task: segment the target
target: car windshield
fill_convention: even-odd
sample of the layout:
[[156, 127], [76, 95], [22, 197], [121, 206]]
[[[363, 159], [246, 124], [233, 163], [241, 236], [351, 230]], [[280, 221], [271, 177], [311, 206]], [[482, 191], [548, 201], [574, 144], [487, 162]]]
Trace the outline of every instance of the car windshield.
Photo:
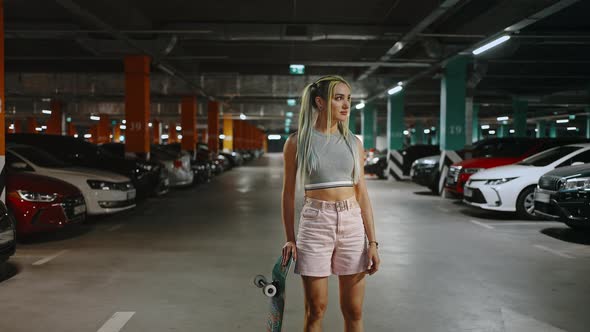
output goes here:
[[550, 149], [532, 156], [518, 163], [520, 165], [537, 166], [539, 167], [546, 166], [568, 155], [573, 152], [582, 148], [577, 146], [561, 146], [556, 148]]
[[477, 145], [473, 153], [473, 158], [492, 157], [519, 157], [523, 155], [537, 144], [534, 140], [514, 140], [511, 139], [507, 140], [495, 140], [488, 142], [482, 142], [481, 144]]
[[32, 147], [18, 146], [20, 147], [12, 147], [11, 150], [16, 153], [20, 155], [34, 164], [41, 167], [56, 168], [61, 168], [70, 166], [70, 165], [56, 158], [52, 155], [42, 150]]

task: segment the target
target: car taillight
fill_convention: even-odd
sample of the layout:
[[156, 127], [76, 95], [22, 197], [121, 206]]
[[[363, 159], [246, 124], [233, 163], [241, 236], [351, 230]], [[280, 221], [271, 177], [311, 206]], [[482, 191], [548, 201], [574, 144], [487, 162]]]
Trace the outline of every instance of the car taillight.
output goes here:
[[175, 160], [174, 163], [174, 167], [177, 168], [181, 168], [182, 166], [182, 161], [180, 160]]

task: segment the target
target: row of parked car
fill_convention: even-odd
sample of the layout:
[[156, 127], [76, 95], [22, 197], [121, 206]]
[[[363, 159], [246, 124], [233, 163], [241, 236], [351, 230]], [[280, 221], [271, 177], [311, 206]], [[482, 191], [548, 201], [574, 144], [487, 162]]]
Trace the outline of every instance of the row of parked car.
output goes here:
[[411, 177], [414, 182], [438, 192], [439, 185], [443, 180], [445, 190], [454, 197], [462, 198], [467, 205], [486, 210], [514, 212], [522, 219], [536, 219], [540, 218], [561, 221], [573, 228], [590, 228], [590, 144], [589, 140], [582, 138], [495, 138], [480, 141], [471, 149], [458, 152], [464, 159], [460, 162], [451, 165], [446, 174], [441, 174], [440, 159], [439, 154], [418, 159], [413, 162], [411, 170]]
[[213, 155], [206, 144], [197, 144], [194, 154], [182, 150], [180, 144], [151, 145], [149, 160], [127, 155], [123, 144], [111, 143], [96, 145], [83, 140], [68, 136], [29, 134], [7, 134], [6, 139], [5, 175], [6, 183], [6, 206], [0, 203], [0, 263], [14, 253], [17, 238], [24, 238], [36, 233], [53, 231], [85, 220], [88, 216], [110, 214], [134, 208], [138, 202], [152, 196], [162, 196], [167, 194], [171, 188], [191, 186], [210, 181], [212, 177], [260, 156], [262, 151], [221, 152]]

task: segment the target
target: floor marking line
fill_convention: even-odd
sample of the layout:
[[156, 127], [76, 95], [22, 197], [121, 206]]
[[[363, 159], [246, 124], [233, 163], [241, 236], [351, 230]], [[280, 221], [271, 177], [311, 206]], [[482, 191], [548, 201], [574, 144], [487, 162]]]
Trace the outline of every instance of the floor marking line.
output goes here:
[[565, 258], [571, 259], [575, 258], [575, 257], [561, 252], [547, 247], [542, 245], [534, 245], [534, 247], [538, 248], [538, 249], [546, 251]]
[[63, 250], [55, 254], [44, 258], [33, 263], [32, 265], [37, 266], [42, 265], [67, 252], [69, 250]]
[[519, 225], [526, 226], [537, 225], [550, 226], [548, 225], [555, 226], [559, 225], [562, 223], [552, 222], [554, 223], [542, 222], [504, 222], [506, 223], [499, 222], [495, 222], [493, 223], [488, 223], [488, 225], [498, 226], [502, 226], [504, 225], [508, 226]]
[[121, 330], [132, 317], [136, 312], [115, 312], [111, 318], [96, 332], [117, 332]]
[[449, 213], [452, 212], [448, 209], [438, 206], [435, 208], [445, 213]]
[[472, 223], [485, 228], [490, 229], [494, 229], [494, 227], [490, 225], [474, 220], [468, 220]]
[[124, 226], [122, 225], [124, 224], [119, 224], [117, 225], [116, 225], [108, 229], [107, 231], [111, 232], [119, 229]]

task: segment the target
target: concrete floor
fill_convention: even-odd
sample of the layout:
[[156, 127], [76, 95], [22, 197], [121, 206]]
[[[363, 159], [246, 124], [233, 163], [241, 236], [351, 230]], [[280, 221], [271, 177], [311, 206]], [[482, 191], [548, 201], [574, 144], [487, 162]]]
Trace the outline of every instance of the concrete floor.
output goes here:
[[[260, 273], [268, 275], [284, 241], [280, 212], [282, 155], [273, 154], [214, 179], [212, 183], [189, 189], [174, 191], [164, 198], [150, 200], [131, 212], [97, 219], [73, 232], [43, 237], [20, 246], [10, 265], [13, 275], [0, 282], [0, 331], [20, 332], [147, 331], [263, 331], [268, 301], [252, 283], [253, 276]], [[492, 214], [473, 211], [452, 200], [444, 200], [411, 183], [398, 183], [367, 179], [375, 213], [382, 265], [380, 272], [368, 278], [364, 312], [366, 331], [437, 332], [487, 331], [530, 332], [559, 331], [586, 332], [590, 323], [590, 235], [576, 233], [557, 223], [517, 221], [509, 214]], [[291, 274], [287, 286], [286, 331], [302, 331], [303, 313], [302, 285], [299, 276]], [[343, 331], [343, 325], [338, 305], [337, 278], [330, 278], [330, 297], [324, 331]]]

